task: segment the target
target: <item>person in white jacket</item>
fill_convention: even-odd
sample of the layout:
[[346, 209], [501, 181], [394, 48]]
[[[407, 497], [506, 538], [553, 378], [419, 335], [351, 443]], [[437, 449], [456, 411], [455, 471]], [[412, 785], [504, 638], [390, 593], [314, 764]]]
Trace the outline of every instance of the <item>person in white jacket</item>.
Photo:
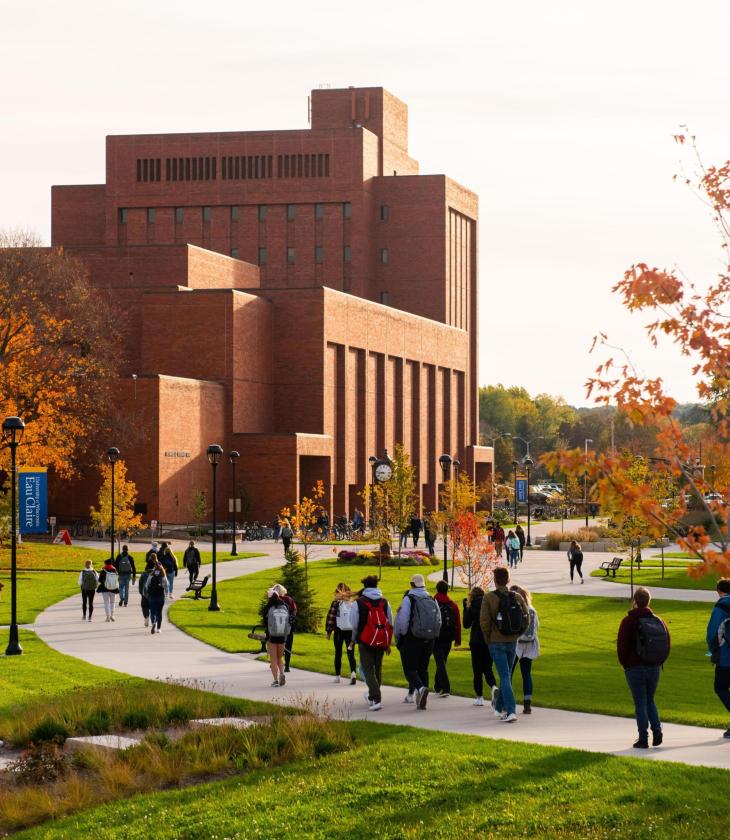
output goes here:
[[517, 641], [515, 660], [513, 666], [513, 674], [518, 661], [519, 662], [523, 683], [523, 714], [531, 714], [531, 704], [533, 689], [532, 672], [532, 662], [540, 656], [540, 648], [538, 636], [539, 619], [536, 611], [532, 605], [529, 591], [517, 585], [513, 585], [509, 588], [520, 595], [527, 605], [529, 614], [528, 626]]
[[78, 584], [81, 591], [82, 599], [82, 621], [86, 621], [88, 612], [88, 622], [92, 620], [94, 596], [98, 585], [99, 579], [97, 572], [93, 568], [92, 560], [87, 560], [83, 570], [79, 573]]

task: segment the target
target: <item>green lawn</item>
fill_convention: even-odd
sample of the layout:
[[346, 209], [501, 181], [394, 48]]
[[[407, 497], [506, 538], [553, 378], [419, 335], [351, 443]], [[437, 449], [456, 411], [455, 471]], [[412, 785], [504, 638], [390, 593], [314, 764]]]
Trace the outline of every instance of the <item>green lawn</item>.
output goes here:
[[[655, 561], [653, 557], [652, 560], [643, 562], [640, 571], [634, 563], [633, 574], [634, 584], [649, 587], [658, 587], [693, 590], [715, 591], [717, 578], [713, 576], [704, 576], [700, 578], [691, 577], [688, 573], [688, 565], [686, 561], [676, 560], [666, 560], [664, 578], [661, 577], [661, 563]], [[612, 575], [607, 579], [613, 582], [629, 584], [631, 579], [631, 570], [625, 561], [618, 571], [615, 580]], [[592, 577], [605, 578], [605, 572], [598, 570], [591, 572]]]
[[724, 837], [727, 830], [727, 788], [730, 778], [725, 771], [597, 754], [369, 723], [352, 723], [355, 745], [348, 751], [184, 789], [125, 798], [15, 835], [20, 840], [89, 837], [114, 840], [122, 835], [133, 840], [163, 837], [205, 840], [212, 838], [296, 837], [365, 840], [372, 838], [536, 838], [631, 838], [652, 836], [680, 840]]
[[[632, 709], [623, 673], [616, 660], [615, 642], [618, 625], [629, 606], [626, 599], [547, 595], [536, 595], [534, 601], [540, 616], [541, 656], [534, 665], [534, 703], [549, 707], [630, 716]], [[664, 718], [670, 721], [727, 728], [727, 715], [712, 691], [713, 671], [705, 654], [704, 635], [710, 609], [708, 604], [657, 600], [655, 608], [668, 622], [673, 640], [672, 656], [663, 673], [657, 700]], [[209, 614], [206, 602], [194, 602], [187, 598], [177, 601], [169, 611], [172, 621], [190, 634], [230, 652], [259, 650], [245, 635], [257, 621], [257, 608], [264, 590], [278, 579], [275, 569], [223, 582], [218, 586], [222, 612]], [[328, 559], [310, 565], [309, 575], [319, 607], [328, 608], [337, 581], [344, 580], [353, 587], [372, 567], [342, 565]], [[293, 665], [326, 673], [332, 672], [332, 645], [323, 634], [303, 634], [295, 637]], [[468, 637], [463, 648], [452, 652], [448, 665], [454, 693], [472, 695]], [[383, 568], [383, 593], [397, 607], [414, 569]], [[405, 686], [398, 653], [384, 659], [384, 679], [388, 684]], [[516, 676], [517, 692], [521, 692], [520, 676]], [[460, 601], [464, 593], [459, 591], [456, 597]]]
[[[78, 571], [60, 573], [54, 572], [43, 572], [23, 571], [17, 573], [17, 619], [20, 624], [32, 623], [38, 614], [50, 605], [78, 592]], [[0, 598], [0, 625], [10, 624], [10, 611], [11, 589], [9, 572], [1, 572], [0, 581], [4, 586]]]
[[[17, 555], [18, 569], [79, 571], [83, 567], [86, 560], [91, 559], [97, 569], [108, 556], [108, 550], [87, 548], [82, 547], [31, 542], [25, 542], [18, 546]], [[9, 546], [1, 546], [0, 551], [0, 571], [6, 571], [10, 569], [11, 563], [10, 550]]]

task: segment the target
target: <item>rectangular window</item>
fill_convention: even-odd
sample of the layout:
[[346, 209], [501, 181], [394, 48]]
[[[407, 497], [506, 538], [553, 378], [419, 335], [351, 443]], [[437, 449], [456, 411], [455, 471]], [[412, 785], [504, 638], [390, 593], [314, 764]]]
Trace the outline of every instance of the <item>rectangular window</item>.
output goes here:
[[382, 248], [381, 251], [381, 263], [384, 264], [388, 264], [389, 260], [389, 249], [387, 248]]
[[155, 159], [155, 179], [157, 182], [161, 181], [161, 159]]
[[295, 265], [296, 252], [294, 247], [287, 247], [287, 265]]
[[137, 159], [136, 163], [137, 175], [137, 180], [138, 182], [142, 180], [142, 163], [141, 159]]
[[265, 221], [267, 216], [267, 205], [258, 205], [258, 221]]
[[239, 258], [239, 249], [237, 248], [232, 248], [231, 251], [231, 257], [237, 259]]
[[176, 207], [175, 210], [175, 222], [179, 224], [183, 222], [184, 214], [184, 209], [181, 207]]
[[315, 220], [322, 220], [324, 217], [325, 205], [321, 203], [317, 203], [315, 206]]
[[212, 214], [211, 207], [207, 206], [202, 208], [203, 220], [205, 222], [211, 222]]
[[173, 157], [172, 162], [172, 180], [177, 182], [178, 178], [178, 159]]
[[171, 160], [170, 158], [166, 158], [166, 180], [169, 181], [171, 180]]
[[231, 209], [231, 221], [238, 221], [240, 216], [240, 210], [239, 206], [232, 206]]
[[388, 305], [389, 305], [389, 292], [385, 291], [381, 291], [380, 296], [380, 300], [381, 304]]
[[350, 202], [345, 202], [343, 205], [343, 219], [350, 219], [352, 214], [352, 206]]
[[296, 205], [292, 204], [287, 204], [287, 221], [293, 221], [296, 217]]
[[325, 257], [325, 249], [321, 246], [317, 246], [315, 249], [315, 262], [318, 264], [323, 264]]
[[195, 156], [192, 160], [192, 180], [198, 180], [198, 160]]
[[380, 217], [381, 221], [389, 221], [389, 206], [384, 204], [385, 205], [381, 205], [380, 212]]
[[350, 263], [352, 259], [352, 252], [350, 246], [344, 246], [343, 253], [343, 261], [346, 263]]
[[128, 219], [128, 208], [119, 208], [118, 215], [119, 223], [126, 226]]
[[261, 246], [258, 250], [258, 265], [266, 265], [267, 261], [267, 249]]
[[147, 211], [147, 220], [148, 224], [153, 224], [155, 221], [155, 209], [153, 208], [148, 208]]

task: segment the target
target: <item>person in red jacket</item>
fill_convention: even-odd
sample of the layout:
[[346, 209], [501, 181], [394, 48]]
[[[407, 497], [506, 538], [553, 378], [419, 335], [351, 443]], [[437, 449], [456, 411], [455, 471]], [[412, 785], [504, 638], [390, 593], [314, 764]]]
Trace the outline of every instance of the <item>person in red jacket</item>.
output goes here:
[[501, 559], [505, 540], [505, 532], [501, 525], [495, 524], [492, 537], [498, 557]]
[[438, 693], [440, 697], [448, 697], [450, 693], [450, 683], [446, 667], [447, 660], [453, 643], [458, 648], [461, 644], [461, 620], [460, 611], [457, 605], [448, 595], [449, 585], [445, 580], [437, 581], [435, 600], [438, 604], [441, 612], [441, 628], [440, 633], [434, 644], [434, 657], [436, 665], [436, 671], [434, 685], [434, 691]]
[[618, 631], [617, 646], [618, 660], [625, 670], [626, 679], [633, 697], [639, 737], [632, 747], [639, 749], [648, 749], [648, 729], [650, 725], [653, 735], [652, 746], [659, 746], [663, 739], [660, 717], [654, 699], [661, 672], [661, 666], [668, 656], [670, 648], [670, 637], [665, 622], [653, 613], [649, 606], [652, 594], [643, 587], [638, 587], [634, 593], [633, 607], [622, 620]]

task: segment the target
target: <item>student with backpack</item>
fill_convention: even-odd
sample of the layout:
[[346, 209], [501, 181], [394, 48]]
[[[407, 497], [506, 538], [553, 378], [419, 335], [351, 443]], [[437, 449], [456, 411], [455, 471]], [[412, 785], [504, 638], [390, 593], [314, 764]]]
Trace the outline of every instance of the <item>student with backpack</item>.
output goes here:
[[135, 582], [137, 574], [133, 558], [129, 553], [128, 546], [123, 544], [121, 553], [117, 557], [114, 564], [119, 576], [119, 607], [128, 605], [130, 581], [133, 586]]
[[335, 682], [340, 683], [342, 659], [342, 648], [345, 647], [350, 669], [350, 684], [355, 686], [357, 668], [354, 650], [351, 646], [353, 626], [353, 613], [352, 594], [348, 585], [342, 582], [337, 585], [334, 596], [326, 617], [325, 628], [328, 641], [334, 633], [334, 656]]
[[461, 644], [461, 618], [459, 609], [456, 603], [448, 596], [449, 586], [445, 580], [439, 580], [436, 584], [436, 594], [434, 598], [440, 610], [441, 624], [439, 634], [434, 643], [434, 658], [436, 665], [436, 670], [434, 684], [434, 690], [443, 698], [450, 696], [450, 682], [446, 667], [452, 644], [459, 648]]
[[493, 661], [490, 654], [480, 626], [480, 615], [484, 592], [481, 587], [476, 586], [471, 589], [469, 596], [463, 600], [463, 625], [465, 629], [470, 629], [470, 639], [469, 643], [473, 676], [473, 683], [475, 695], [474, 706], [483, 706], [483, 680], [491, 690], [491, 698], [493, 702], [497, 689], [496, 682], [493, 672]]
[[576, 540], [572, 540], [567, 555], [569, 560], [570, 570], [570, 580], [572, 585], [574, 578], [574, 571], [578, 571], [577, 572], [583, 585], [584, 581], [582, 571], [583, 553], [580, 545]]
[[425, 710], [429, 693], [428, 685], [429, 681], [428, 669], [435, 642], [439, 635], [441, 627], [441, 612], [438, 604], [428, 593], [425, 587], [425, 580], [423, 574], [413, 574], [410, 583], [411, 589], [407, 592], [398, 610], [395, 625], [395, 635], [402, 658], [405, 676], [414, 695], [417, 710]]
[[154, 564], [151, 569], [145, 584], [145, 592], [150, 612], [151, 630], [151, 634], [160, 633], [162, 617], [166, 596], [168, 588], [165, 569], [158, 559]]
[[515, 528], [514, 532], [517, 537], [519, 541], [519, 561], [522, 562], [524, 554], [524, 549], [526, 541], [526, 537], [525, 532], [521, 525], [518, 523]]
[[284, 686], [286, 682], [284, 659], [286, 641], [292, 631], [292, 613], [291, 608], [286, 598], [286, 589], [277, 583], [267, 591], [267, 602], [263, 610], [263, 620], [265, 629], [267, 649], [270, 660], [270, 667], [273, 678], [272, 687]]
[[97, 573], [93, 568], [92, 560], [87, 560], [83, 569], [79, 575], [78, 584], [80, 588], [82, 597], [82, 621], [86, 620], [88, 611], [88, 622], [92, 620], [94, 596], [100, 579]]
[[99, 582], [96, 591], [101, 592], [103, 600], [106, 617], [106, 622], [115, 622], [114, 613], [116, 597], [118, 593], [118, 574], [113, 564], [112, 557], [106, 560], [103, 568], [99, 574]]
[[[730, 711], [730, 578], [723, 578], [718, 580], [717, 587], [718, 600], [714, 607], [707, 627], [706, 638], [712, 662], [715, 666], [714, 687], [715, 692], [729, 713]], [[730, 727], [724, 733], [723, 738], [730, 739]]]
[[155, 562], [148, 562], [145, 569], [139, 577], [138, 580], [138, 588], [140, 595], [140, 600], [141, 608], [144, 620], [144, 626], [145, 628], [149, 627], [150, 609], [149, 601], [146, 592], [146, 585], [150, 575], [150, 574], [155, 567]]
[[533, 691], [532, 670], [532, 663], [540, 654], [538, 634], [539, 621], [537, 613], [532, 604], [529, 591], [517, 585], [511, 585], [510, 590], [519, 594], [527, 604], [529, 615], [529, 623], [522, 635], [517, 639], [516, 656], [512, 671], [512, 677], [518, 662], [520, 667], [523, 684], [523, 713], [528, 715], [532, 713], [531, 703]]
[[179, 569], [177, 559], [169, 544], [164, 543], [162, 554], [160, 561], [165, 571], [167, 586], [167, 593], [171, 599], [174, 599], [173, 590], [175, 579]]
[[363, 588], [354, 603], [353, 610], [353, 638], [350, 646], [359, 645], [360, 663], [368, 689], [365, 695], [370, 711], [382, 710], [382, 696], [381, 692], [383, 655], [390, 654], [391, 643], [393, 635], [393, 621], [391, 608], [378, 586], [378, 577], [370, 574], [362, 580]]
[[284, 550], [285, 557], [290, 548], [293, 536], [293, 530], [289, 521], [290, 520], [285, 520], [281, 532], [281, 537]]
[[511, 530], [509, 530], [505, 541], [508, 563], [510, 568], [516, 568], [520, 558], [520, 542], [515, 533]]
[[661, 722], [654, 698], [663, 664], [669, 656], [671, 642], [669, 632], [664, 621], [649, 608], [651, 594], [645, 587], [638, 587], [634, 592], [633, 607], [622, 620], [618, 631], [617, 648], [619, 662], [624, 668], [626, 679], [633, 697], [639, 737], [632, 747], [639, 749], [648, 749], [648, 730], [650, 725], [653, 735], [652, 746], [659, 746], [663, 740]]
[[480, 625], [499, 676], [499, 689], [492, 701], [494, 712], [501, 722], [510, 723], [516, 721], [516, 705], [511, 680], [511, 675], [516, 654], [517, 640], [528, 626], [529, 616], [527, 605], [519, 593], [508, 590], [509, 578], [509, 570], [501, 565], [494, 570], [495, 590], [486, 594], [482, 601], [480, 616]]
[[195, 545], [194, 541], [190, 540], [189, 544], [184, 553], [183, 558], [183, 564], [188, 572], [190, 586], [197, 578], [200, 570], [201, 562], [201, 557], [199, 549]]

